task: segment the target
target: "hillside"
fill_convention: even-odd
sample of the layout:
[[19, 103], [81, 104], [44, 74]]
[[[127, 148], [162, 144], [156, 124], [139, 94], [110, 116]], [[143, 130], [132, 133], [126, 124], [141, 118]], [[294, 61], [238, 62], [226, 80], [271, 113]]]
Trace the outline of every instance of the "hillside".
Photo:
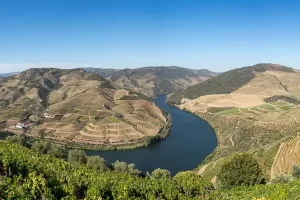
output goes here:
[[174, 92], [169, 98], [170, 103], [180, 104], [184, 98], [189, 99], [195, 99], [202, 96], [213, 94], [228, 94], [234, 91], [243, 86], [249, 82], [254, 78], [256, 73], [264, 72], [270, 70], [276, 70], [280, 71], [293, 72], [293, 69], [284, 66], [272, 64], [257, 64], [257, 65], [235, 69], [221, 74], [215, 77], [213, 77], [203, 82], [181, 90]]
[[229, 159], [232, 154], [238, 152], [249, 152], [255, 155], [264, 168], [266, 175], [269, 179], [280, 173], [290, 173], [292, 166], [298, 164], [298, 160], [291, 157], [296, 151], [291, 151], [282, 158], [277, 158], [281, 160], [290, 160], [293, 164], [289, 163], [283, 164], [280, 160], [280, 165], [286, 167], [276, 167], [275, 174], [271, 174], [271, 169], [277, 152], [281, 143], [296, 136], [300, 129], [300, 108], [299, 104], [300, 94], [300, 74], [295, 70], [280, 65], [268, 64], [259, 64], [254, 66], [232, 70], [204, 82], [175, 93], [168, 98], [169, 102], [174, 103], [182, 103], [176, 106], [191, 112], [209, 122], [216, 132], [219, 144], [214, 153], [209, 156], [200, 168], [199, 173], [206, 179], [215, 181], [215, 177], [222, 164]]
[[52, 69], [31, 69], [14, 76], [3, 79], [0, 84], [1, 128], [20, 135], [25, 129], [26, 133], [33, 137], [40, 137], [46, 140], [82, 147], [101, 148], [132, 148], [150, 143], [153, 138], [161, 137], [162, 132], [166, 135], [165, 125], [169, 123], [167, 118], [155, 104], [147, 100], [143, 96], [127, 90], [115, 88], [103, 78], [96, 74], [87, 72], [81, 69], [66, 70]]
[[106, 78], [110, 76], [114, 73], [120, 70], [116, 69], [104, 68], [84, 68], [85, 71], [86, 69], [86, 71], [99, 74], [100, 76]]
[[162, 67], [147, 67], [132, 69], [115, 70], [99, 69], [88, 69], [92, 71], [99, 73], [118, 86], [122, 88], [126, 88], [136, 92], [144, 94], [148, 96], [153, 97], [160, 94], [165, 94], [170, 93], [175, 91], [198, 83], [208, 79], [217, 75], [218, 74], [205, 69], [195, 70], [173, 66], [169, 67], [160, 66]]

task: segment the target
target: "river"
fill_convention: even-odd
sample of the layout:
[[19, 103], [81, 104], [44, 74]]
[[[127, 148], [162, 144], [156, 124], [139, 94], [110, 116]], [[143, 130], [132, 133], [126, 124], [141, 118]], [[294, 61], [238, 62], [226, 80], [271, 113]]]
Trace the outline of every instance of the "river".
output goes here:
[[165, 111], [171, 114], [172, 118], [172, 128], [169, 136], [163, 140], [151, 145], [147, 147], [143, 147], [132, 150], [112, 151], [100, 151], [88, 150], [86, 151], [87, 155], [98, 155], [104, 158], [109, 162], [112, 163], [117, 160], [129, 163], [134, 163], [139, 170], [152, 172], [155, 168], [160, 168], [170, 170], [172, 175], [173, 175], [181, 171], [191, 170], [197, 167], [214, 149], [217, 145], [217, 140], [215, 132], [207, 122], [189, 113], [168, 105], [166, 102], [166, 95], [161, 95], [154, 100], [155, 104]]
[[[136, 168], [144, 172], [151, 172], [157, 168], [167, 169], [174, 175], [181, 171], [192, 170], [198, 166], [214, 149], [217, 145], [217, 139], [214, 131], [207, 122], [189, 113], [168, 105], [166, 102], [166, 95], [162, 95], [154, 100], [155, 104], [165, 111], [171, 114], [172, 118], [172, 125], [170, 135], [165, 139], [154, 144], [152, 144], [147, 147], [143, 147], [132, 150], [106, 151], [86, 150], [86, 154], [90, 156], [93, 155], [98, 155], [106, 159], [110, 164], [117, 160], [135, 164]], [[0, 135], [0, 139], [5, 139], [6, 135]]]

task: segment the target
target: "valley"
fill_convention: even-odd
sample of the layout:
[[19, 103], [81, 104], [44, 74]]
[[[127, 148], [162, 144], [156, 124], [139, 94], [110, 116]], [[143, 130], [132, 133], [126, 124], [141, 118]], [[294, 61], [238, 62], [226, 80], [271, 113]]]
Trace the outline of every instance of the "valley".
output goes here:
[[[195, 169], [192, 173], [218, 190], [210, 193], [213, 200], [215, 196], [219, 197], [227, 193], [220, 193], [220, 173], [226, 164], [235, 161], [236, 157], [244, 154], [251, 155], [259, 165], [264, 181], [271, 182], [284, 174], [290, 175], [299, 162], [300, 154], [299, 148], [300, 118], [300, 91], [299, 84], [300, 76], [298, 71], [284, 66], [271, 64], [258, 64], [258, 65], [235, 69], [213, 77], [191, 86], [185, 86], [168, 95], [160, 95], [167, 91], [154, 93], [140, 94], [145, 88], [138, 86], [138, 90], [133, 91], [128, 87], [113, 81], [109, 77], [104, 78], [93, 72], [80, 69], [67, 70], [49, 69], [33, 69], [8, 77], [2, 78], [0, 83], [1, 109], [0, 123], [1, 131], [12, 133], [35, 140], [40, 140], [51, 144], [61, 145], [65, 148], [85, 149], [85, 153], [90, 157], [101, 157], [110, 163], [117, 163], [121, 160], [131, 164], [127, 166], [137, 167], [147, 177], [150, 171], [166, 169], [174, 178], [183, 171]], [[106, 75], [117, 72], [122, 70], [105, 70]], [[248, 191], [248, 187], [238, 192]], [[155, 93], [157, 98], [150, 100]], [[257, 190], [264, 190], [263, 185]], [[5, 138], [5, 134], [0, 137]]]

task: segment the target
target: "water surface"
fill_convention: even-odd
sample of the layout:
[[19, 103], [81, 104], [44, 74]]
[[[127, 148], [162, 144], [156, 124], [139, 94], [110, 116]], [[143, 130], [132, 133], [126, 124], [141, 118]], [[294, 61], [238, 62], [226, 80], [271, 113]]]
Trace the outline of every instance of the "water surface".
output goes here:
[[[166, 95], [162, 95], [154, 100], [155, 104], [165, 111], [171, 114], [172, 118], [172, 125], [170, 135], [165, 139], [147, 147], [143, 147], [132, 150], [106, 151], [86, 150], [87, 155], [98, 155], [106, 159], [110, 164], [118, 160], [136, 164], [136, 168], [145, 172], [149, 171], [150, 172], [157, 168], [161, 168], [169, 170], [173, 175], [181, 171], [191, 170], [197, 167], [214, 149], [217, 145], [217, 139], [214, 131], [207, 122], [196, 117], [190, 113], [189, 113], [168, 105], [165, 101], [166, 99]], [[5, 139], [6, 135], [0, 133], [0, 139]]]
[[180, 171], [191, 170], [197, 167], [214, 149], [217, 145], [217, 139], [214, 131], [207, 122], [196, 117], [190, 113], [189, 113], [168, 105], [165, 101], [166, 99], [166, 95], [162, 95], [154, 100], [155, 104], [165, 111], [171, 114], [172, 118], [172, 126], [170, 134], [166, 139], [151, 145], [147, 147], [143, 147], [132, 150], [112, 151], [100, 151], [88, 150], [86, 151], [88, 155], [98, 155], [105, 158], [108, 162], [112, 163], [118, 160], [136, 164], [136, 167], [144, 172], [148, 171], [150, 172], [157, 168], [169, 169], [173, 175]]

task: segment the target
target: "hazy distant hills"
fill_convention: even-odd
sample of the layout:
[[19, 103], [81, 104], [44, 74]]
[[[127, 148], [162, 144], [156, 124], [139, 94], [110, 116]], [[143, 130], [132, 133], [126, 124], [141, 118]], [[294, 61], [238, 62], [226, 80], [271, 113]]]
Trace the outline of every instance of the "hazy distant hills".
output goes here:
[[208, 79], [217, 75], [219, 73], [212, 72], [208, 70], [204, 69], [196, 70], [173, 66], [165, 67], [167, 66], [159, 66], [157, 67], [147, 67], [132, 69], [124, 69], [120, 70], [106, 69], [88, 68], [87, 71], [92, 71], [99, 74], [112, 82], [120, 87], [129, 89], [152, 97], [160, 94], [164, 94], [171, 93], [175, 91], [198, 83]]
[[101, 68], [84, 68], [84, 70], [87, 70], [85, 71], [96, 73], [105, 78], [109, 77], [110, 76], [115, 72], [120, 71], [117, 69]]
[[0, 74], [0, 78], [3, 77], [8, 77], [12, 75], [19, 73], [17, 72], [12, 72], [10, 73], [6, 73]]

